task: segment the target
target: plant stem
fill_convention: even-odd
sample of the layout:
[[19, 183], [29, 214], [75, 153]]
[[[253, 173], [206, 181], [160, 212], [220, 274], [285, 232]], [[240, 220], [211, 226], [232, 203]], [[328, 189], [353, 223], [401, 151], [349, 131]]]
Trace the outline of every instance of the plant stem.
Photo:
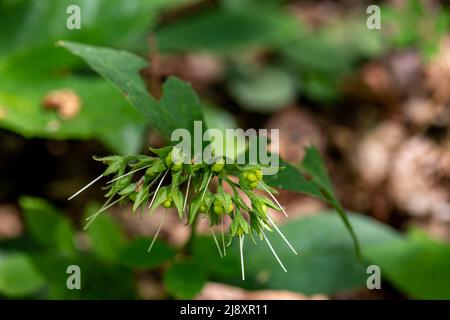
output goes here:
[[191, 225], [191, 232], [188, 240], [181, 251], [185, 253], [186, 255], [190, 255], [192, 254], [193, 244], [194, 240], [195, 240], [197, 224], [198, 222], [198, 215], [196, 215]]

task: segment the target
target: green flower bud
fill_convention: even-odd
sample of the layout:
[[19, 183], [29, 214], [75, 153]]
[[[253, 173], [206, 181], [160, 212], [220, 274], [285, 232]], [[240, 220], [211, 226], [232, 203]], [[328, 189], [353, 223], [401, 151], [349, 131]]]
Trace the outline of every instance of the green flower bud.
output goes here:
[[257, 181], [250, 183], [250, 188], [253, 189], [257, 188], [257, 187], [259, 183], [260, 182]]
[[183, 163], [181, 162], [177, 163], [173, 163], [171, 167], [171, 170], [174, 171], [178, 171], [182, 169], [183, 165]]
[[225, 163], [224, 159], [218, 159], [212, 166], [211, 170], [214, 172], [218, 173], [222, 171], [225, 165]]
[[246, 179], [250, 182], [254, 182], [258, 181], [258, 179], [256, 175], [256, 174], [250, 172], [249, 174], [248, 172]]
[[171, 167], [173, 163], [172, 156], [171, 152], [169, 152], [169, 153], [166, 157], [164, 161], [167, 168], [170, 168]]
[[166, 166], [163, 159], [157, 158], [156, 158], [152, 165], [146, 170], [145, 175], [152, 179], [165, 170], [166, 170]]
[[206, 213], [208, 209], [206, 205], [204, 204], [202, 204], [199, 209], [199, 212]]
[[227, 213], [231, 213], [234, 209], [234, 207], [233, 203], [230, 203]]
[[170, 200], [169, 198], [165, 200], [162, 205], [164, 206], [162, 207], [169, 208], [173, 205], [172, 204], [171, 198]]
[[241, 236], [245, 234], [245, 230], [240, 226], [238, 226], [236, 231], [236, 235]]
[[222, 215], [224, 213], [223, 206], [214, 205], [214, 209], [213, 209], [216, 214], [218, 215]]
[[263, 176], [262, 171], [261, 169], [256, 169], [255, 171], [256, 177], [259, 179], [257, 180], [261, 180]]

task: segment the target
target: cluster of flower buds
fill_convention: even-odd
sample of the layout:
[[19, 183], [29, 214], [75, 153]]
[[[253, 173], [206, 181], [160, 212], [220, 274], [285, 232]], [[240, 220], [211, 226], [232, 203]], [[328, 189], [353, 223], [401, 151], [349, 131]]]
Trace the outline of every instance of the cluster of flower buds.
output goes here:
[[[222, 244], [220, 244], [215, 234], [212, 234], [220, 256], [226, 255], [226, 248], [235, 237], [239, 238], [241, 258], [242, 275], [244, 279], [243, 241], [245, 236], [249, 236], [254, 241], [258, 239], [266, 241], [269, 247], [284, 270], [286, 270], [266, 236], [265, 231], [276, 231], [293, 251], [297, 254], [295, 250], [277, 227], [272, 218], [269, 209], [282, 212], [287, 216], [286, 212], [273, 195], [276, 191], [263, 181], [262, 165], [252, 165], [240, 166], [235, 163], [229, 164], [221, 157], [216, 158], [212, 164], [198, 163], [194, 161], [186, 161], [186, 157], [181, 150], [170, 146], [158, 149], [149, 148], [156, 156], [137, 155], [127, 156], [111, 156], [93, 159], [103, 162], [107, 167], [102, 175], [75, 194], [72, 198], [104, 176], [112, 176], [111, 180], [107, 182], [105, 187], [107, 200], [100, 210], [88, 218], [87, 228], [99, 214], [115, 204], [133, 203], [133, 212], [139, 209], [142, 215], [147, 208], [151, 215], [158, 206], [166, 208], [176, 208], [181, 220], [186, 216], [188, 224], [193, 224], [200, 214], [209, 220], [210, 226], [220, 225], [222, 230]], [[229, 241], [225, 241], [223, 230], [227, 219], [229, 219]], [[254, 189], [259, 189], [270, 195], [271, 199], [256, 193]], [[214, 177], [217, 181], [217, 186], [213, 193], [210, 183]], [[226, 183], [229, 187], [230, 194], [223, 189]], [[154, 239], [155, 241], [163, 222], [163, 218]], [[243, 200], [244, 195], [248, 198], [247, 202]], [[149, 249], [154, 245], [153, 240]]]

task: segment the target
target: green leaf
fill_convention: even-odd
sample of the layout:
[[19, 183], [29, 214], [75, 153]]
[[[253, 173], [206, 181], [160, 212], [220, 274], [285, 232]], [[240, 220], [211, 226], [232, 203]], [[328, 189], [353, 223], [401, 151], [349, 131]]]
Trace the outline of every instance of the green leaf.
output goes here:
[[199, 267], [194, 264], [190, 262], [184, 262], [182, 263], [175, 263], [164, 273], [163, 277], [163, 281], [166, 288], [173, 296], [179, 299], [191, 299], [195, 297], [201, 290], [207, 279], [205, 274], [203, 272]]
[[157, 194], [153, 196], [155, 197], [153, 203], [150, 208], [149, 213], [151, 216], [156, 209], [159, 206], [169, 197], [170, 193], [170, 188], [169, 186], [165, 186], [160, 188], [157, 193]]
[[140, 191], [136, 194], [136, 198], [133, 205], [133, 213], [145, 200], [146, 202], [149, 196], [149, 191], [146, 187], [142, 187]]
[[230, 10], [254, 10], [262, 7], [268, 7], [269, 9], [278, 10], [284, 0], [222, 0], [221, 3], [225, 9]]
[[402, 292], [413, 298], [420, 299], [450, 299], [450, 246], [446, 243], [437, 241], [424, 234], [417, 234], [417, 231], [412, 233], [405, 239], [399, 239], [383, 245], [372, 246], [363, 252], [370, 260], [381, 268], [381, 275]]
[[179, 189], [176, 189], [171, 193], [172, 199], [178, 212], [180, 218], [182, 218], [184, 213], [183, 210], [184, 198], [185, 198], [183, 194]]
[[315, 147], [308, 147], [301, 165], [302, 168], [311, 176], [311, 180], [315, 183], [324, 191], [328, 194], [334, 195], [333, 187], [330, 179], [327, 173], [326, 168], [320, 154], [319, 150]]
[[244, 65], [240, 67], [239, 74], [231, 77], [229, 85], [229, 91], [240, 104], [244, 108], [251, 111], [262, 112], [272, 112], [289, 104], [295, 99], [297, 92], [297, 86], [295, 81], [291, 75], [279, 68], [269, 67], [261, 67]]
[[46, 201], [41, 199], [28, 197], [24, 197], [20, 199], [20, 205], [24, 212], [26, 224], [29, 231], [34, 239], [40, 244], [51, 248], [54, 244], [55, 237], [54, 233], [60, 220], [59, 215], [60, 213]]
[[119, 262], [123, 265], [131, 268], [150, 269], [154, 268], [171, 259], [175, 256], [175, 251], [163, 242], [158, 240], [157, 239], [150, 253], [149, 254], [148, 250], [151, 240], [143, 238], [138, 238], [133, 241], [125, 246], [122, 250], [120, 254]]
[[[358, 240], [344, 210], [335, 195], [331, 181], [328, 175], [323, 161], [317, 148], [313, 147], [308, 147], [302, 163], [297, 168], [280, 160], [280, 166], [285, 167], [275, 175], [271, 176], [267, 176], [266, 182], [271, 186], [292, 191], [304, 193], [317, 197], [328, 202], [334, 208], [341, 218], [344, 224], [352, 237], [354, 244], [357, 257], [360, 258], [361, 256]], [[303, 174], [307, 174], [310, 178], [308, 181]]]
[[57, 210], [46, 201], [38, 198], [28, 197], [22, 197], [19, 202], [22, 209], [24, 211], [25, 219], [28, 230], [34, 239], [42, 246], [49, 248], [55, 248], [64, 253], [71, 254], [75, 253], [74, 236], [74, 229], [68, 220]]
[[[138, 152], [142, 145], [145, 127], [144, 119], [134, 110], [107, 84], [90, 75], [81, 77], [73, 76], [72, 72], [80, 71], [81, 60], [53, 44], [58, 40], [63, 39], [79, 41], [100, 45], [114, 46], [144, 51], [147, 44], [146, 37], [150, 27], [156, 20], [157, 15], [164, 10], [193, 0], [130, 0], [125, 2], [120, 0], [39, 0], [22, 1], [0, 1], [0, 71], [2, 75], [0, 82], [0, 126], [18, 133], [27, 138], [36, 137], [51, 139], [98, 139], [114, 152], [124, 154], [133, 154]], [[48, 90], [71, 88], [82, 98], [83, 107], [80, 113], [75, 119], [68, 121], [62, 120], [51, 111], [43, 110], [42, 101]], [[66, 11], [70, 5], [78, 5], [81, 11], [81, 29], [68, 30], [65, 26], [69, 15]], [[106, 110], [110, 117], [104, 117]]]
[[192, 224], [194, 221], [199, 209], [200, 208], [202, 203], [201, 194], [198, 194], [197, 196], [193, 198], [189, 206], [189, 215], [188, 220], [189, 218], [189, 224]]
[[[173, 7], [184, 0], [132, 0], [125, 2], [117, 0], [32, 0], [30, 1], [4, 1], [0, 3], [0, 28], [3, 32], [0, 36], [0, 72], [3, 76], [0, 80], [0, 126], [16, 132], [28, 138], [39, 137], [54, 139], [86, 139], [97, 138], [113, 151], [123, 154], [136, 153], [141, 147], [145, 127], [142, 117], [135, 111], [128, 107], [127, 103], [107, 84], [91, 77], [75, 77], [69, 72], [80, 65], [80, 60], [67, 52], [55, 47], [54, 42], [62, 38], [104, 45], [116, 46], [143, 50], [146, 45], [145, 38], [151, 24], [162, 9]], [[82, 98], [83, 107], [79, 115], [71, 121], [60, 120], [52, 111], [45, 111], [41, 103], [48, 91], [62, 88], [71, 88]], [[65, 27], [68, 16], [66, 9], [71, 5], [78, 5], [81, 10], [81, 29], [70, 30]], [[110, 117], [104, 117], [106, 108]]]
[[[222, 259], [218, 256], [216, 247], [211, 237], [197, 237], [194, 243], [194, 255], [197, 261], [209, 261], [201, 265], [210, 275], [211, 280], [224, 282], [250, 289], [277, 289], [290, 290], [310, 294], [322, 293], [327, 294], [335, 294], [341, 291], [365, 287], [367, 278], [366, 265], [355, 260], [352, 240], [345, 228], [339, 221], [338, 216], [329, 211], [308, 217], [292, 220], [279, 228], [299, 254], [295, 255], [277, 233], [266, 233], [273, 247], [287, 269], [287, 273], [283, 271], [265, 243], [253, 244], [249, 238], [245, 238], [244, 254], [246, 281], [241, 281], [239, 250], [236, 241], [227, 252], [227, 256]], [[351, 214], [350, 219], [361, 242], [364, 253], [366, 247], [376, 245], [386, 245], [400, 238], [399, 234], [389, 227], [370, 218], [359, 215]]]
[[156, 101], [147, 91], [145, 84], [139, 75], [139, 71], [147, 66], [147, 62], [141, 58], [128, 52], [79, 44], [71, 42], [60, 42], [60, 45], [84, 59], [92, 68], [122, 91], [122, 93], [126, 98], [147, 120], [151, 125], [157, 129], [166, 139], [170, 139], [172, 132], [177, 129], [182, 128], [188, 129], [193, 134], [194, 120], [202, 120], [201, 106], [197, 96], [190, 86], [184, 82], [176, 78], [172, 77], [167, 80], [163, 87], [163, 96], [160, 101]]
[[45, 281], [41, 274], [37, 270], [28, 256], [22, 253], [15, 253], [5, 256], [0, 256], [0, 293], [6, 295], [6, 296], [15, 298], [28, 296], [34, 293], [45, 285]]
[[168, 25], [158, 30], [156, 34], [159, 48], [163, 51], [182, 51], [209, 50], [217, 52], [232, 52], [243, 47], [254, 46], [266, 46], [275, 44], [289, 32], [291, 32], [298, 27], [294, 20], [288, 16], [280, 14], [280, 12], [269, 10], [259, 10], [255, 9], [250, 11], [237, 11], [231, 12], [217, 10], [202, 13]]
[[[93, 253], [102, 259], [108, 262], [116, 262], [121, 251], [125, 244], [125, 238], [119, 225], [105, 213], [101, 213], [95, 220], [86, 231], [86, 233], [89, 237], [91, 244]], [[87, 208], [85, 216], [89, 216], [98, 210], [98, 206], [92, 205]]]
[[218, 107], [211, 104], [205, 103], [203, 106], [203, 112], [206, 124], [209, 128], [213, 128], [218, 129], [225, 135], [226, 129], [232, 129], [239, 128], [234, 117], [230, 112], [224, 109]]
[[[130, 269], [118, 264], [111, 264], [96, 257], [90, 254], [81, 254], [74, 257], [67, 258], [50, 252], [37, 252], [30, 255], [36, 268], [44, 275], [47, 283], [46, 290], [41, 293], [38, 298], [55, 299], [59, 300], [64, 299], [136, 299], [133, 275]], [[80, 267], [81, 275], [81, 290], [68, 290], [66, 282], [69, 276], [66, 269], [71, 265], [76, 265]]]
[[359, 259], [361, 255], [358, 239], [348, 219], [345, 211], [342, 207], [338, 199], [336, 198], [332, 184], [323, 161], [317, 148], [313, 147], [308, 147], [303, 161], [300, 166], [311, 178], [311, 181], [315, 183], [321, 190], [325, 198], [333, 207], [338, 213], [347, 229], [352, 237], [354, 244], [356, 253]]
[[[0, 107], [4, 115], [0, 120], [0, 126], [16, 132], [28, 138], [39, 137], [59, 140], [72, 139], [89, 139], [96, 138], [105, 143], [109, 148], [122, 154], [134, 153], [141, 148], [145, 125], [145, 119], [124, 101], [118, 92], [102, 80], [78, 77], [72, 77], [34, 81], [12, 81], [4, 78], [0, 79]], [[42, 103], [45, 97], [51, 90], [58, 90], [67, 88], [72, 90], [80, 97], [82, 105], [80, 112], [73, 118], [69, 120], [61, 119], [54, 111], [45, 109]], [[105, 109], [109, 116], [105, 118]]]
[[325, 199], [318, 186], [313, 182], [307, 179], [301, 174], [297, 168], [290, 164], [280, 159], [280, 168], [279, 172], [275, 175], [269, 175], [264, 177], [265, 182], [270, 186], [278, 188], [295, 192], [299, 192], [303, 193], [320, 198], [320, 199], [325, 200]]
[[[182, 0], [129, 0], [125, 2], [120, 0], [32, 0], [28, 1], [0, 1], [0, 26], [3, 31], [0, 37], [0, 53], [12, 50], [19, 50], [27, 47], [50, 43], [62, 38], [104, 45], [133, 48], [142, 48], [149, 29], [162, 9], [166, 9], [183, 2]], [[70, 5], [76, 5], [80, 7], [81, 15], [81, 29], [66, 29], [66, 22], [69, 15], [66, 11]]]

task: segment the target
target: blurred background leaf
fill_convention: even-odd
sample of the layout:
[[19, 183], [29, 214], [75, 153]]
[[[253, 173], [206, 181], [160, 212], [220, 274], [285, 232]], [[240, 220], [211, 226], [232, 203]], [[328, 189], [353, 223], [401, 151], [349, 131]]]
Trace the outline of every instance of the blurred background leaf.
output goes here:
[[[200, 237], [196, 240], [194, 253], [198, 261], [209, 261], [201, 265], [210, 275], [213, 280], [232, 284], [251, 289], [279, 289], [290, 290], [310, 294], [320, 293], [333, 294], [346, 290], [364, 287], [367, 279], [366, 264], [359, 263], [355, 258], [352, 240], [337, 216], [329, 211], [309, 217], [302, 218], [283, 224], [280, 229], [298, 252], [298, 256], [294, 255], [279, 236], [275, 233], [268, 235], [269, 239], [286, 268], [288, 272], [283, 271], [265, 243], [254, 244], [248, 238], [244, 248], [244, 255], [246, 275], [246, 282], [241, 281], [239, 253], [236, 242], [229, 250], [226, 257], [221, 259], [218, 255], [213, 239], [209, 237]], [[358, 215], [350, 215], [350, 220], [361, 243], [363, 252], [366, 246], [388, 244], [401, 237], [396, 231], [369, 218]]]
[[262, 67], [247, 65], [242, 65], [230, 79], [229, 88], [230, 94], [239, 102], [242, 107], [251, 111], [262, 112], [273, 112], [278, 109], [286, 106], [294, 102], [297, 92], [297, 88], [295, 80], [292, 76], [283, 69], [271, 67]]
[[119, 263], [123, 265], [131, 268], [146, 269], [150, 269], [158, 266], [174, 257], [176, 252], [165, 243], [159, 240], [156, 240], [150, 253], [148, 249], [152, 240], [144, 238], [137, 238], [123, 248], [119, 255]]
[[177, 298], [182, 299], [191, 299], [195, 297], [200, 291], [205, 283], [207, 279], [205, 275], [202, 271], [199, 266], [191, 262], [182, 262], [173, 264], [169, 269], [167, 269], [163, 276], [163, 280], [165, 287], [171, 294]]
[[0, 293], [10, 297], [23, 297], [34, 293], [43, 287], [44, 283], [44, 279], [37, 269], [36, 269], [27, 255], [22, 253], [13, 253], [6, 255], [0, 255]]
[[253, 11], [238, 10], [228, 11], [224, 10], [206, 11], [169, 25], [160, 27], [156, 33], [158, 44], [161, 51], [175, 52], [201, 50], [206, 50], [218, 53], [230, 53], [243, 47], [266, 47], [276, 44], [286, 35], [295, 31], [296, 26], [295, 21], [278, 11], [268, 10], [259, 10], [255, 7]]
[[421, 231], [416, 230], [408, 233], [407, 237], [388, 243], [374, 246], [366, 251], [367, 257], [381, 267], [382, 275], [401, 291], [406, 293], [413, 298], [420, 299], [450, 299], [450, 275], [448, 271], [450, 270], [450, 246], [446, 243], [432, 239]]
[[57, 210], [49, 203], [42, 199], [29, 197], [24, 197], [20, 199], [20, 204], [24, 211], [25, 219], [28, 230], [34, 239], [43, 247], [55, 249], [62, 253], [73, 254], [75, 250], [74, 241], [75, 232], [69, 221]]
[[[121, 154], [137, 153], [142, 147], [142, 140], [144, 136], [145, 123], [141, 116], [127, 104], [113, 88], [91, 76], [74, 76], [70, 74], [82, 66], [81, 61], [63, 50], [54, 46], [55, 42], [62, 39], [72, 40], [144, 51], [147, 46], [146, 37], [161, 11], [191, 1], [185, 0], [156, 1], [152, 0], [111, 1], [99, 0], [38, 0], [1, 1], [0, 6], [0, 27], [3, 31], [0, 37], [0, 103], [1, 110], [0, 125], [27, 137], [42, 137], [54, 139], [99, 139], [110, 149]], [[45, 96], [50, 90], [72, 88], [82, 99], [82, 108], [80, 114], [72, 120], [61, 120], [57, 115], [45, 110], [42, 105]], [[65, 28], [67, 16], [66, 8], [70, 5], [79, 5], [82, 16], [82, 28], [78, 31]], [[114, 26], [120, 26], [120, 33]], [[108, 118], [103, 115], [108, 112]]]
[[[105, 261], [114, 263], [118, 261], [120, 252], [125, 245], [125, 237], [120, 227], [104, 212], [95, 218], [95, 222], [93, 223], [87, 228], [86, 233], [89, 238], [93, 253]], [[85, 213], [86, 218], [92, 215], [98, 211], [100, 207], [96, 205], [89, 205]]]
[[190, 86], [190, 85], [174, 77], [170, 77], [163, 85], [163, 97], [158, 101], [148, 93], [147, 89], [143, 81], [139, 75], [139, 71], [147, 65], [146, 61], [128, 52], [67, 42], [64, 42], [60, 44], [73, 53], [81, 57], [95, 70], [106, 79], [118, 87], [135, 108], [145, 117], [147, 121], [155, 127], [165, 138], [169, 140], [174, 130], [184, 128], [193, 133], [194, 121], [203, 119], [200, 102], [196, 94]]

